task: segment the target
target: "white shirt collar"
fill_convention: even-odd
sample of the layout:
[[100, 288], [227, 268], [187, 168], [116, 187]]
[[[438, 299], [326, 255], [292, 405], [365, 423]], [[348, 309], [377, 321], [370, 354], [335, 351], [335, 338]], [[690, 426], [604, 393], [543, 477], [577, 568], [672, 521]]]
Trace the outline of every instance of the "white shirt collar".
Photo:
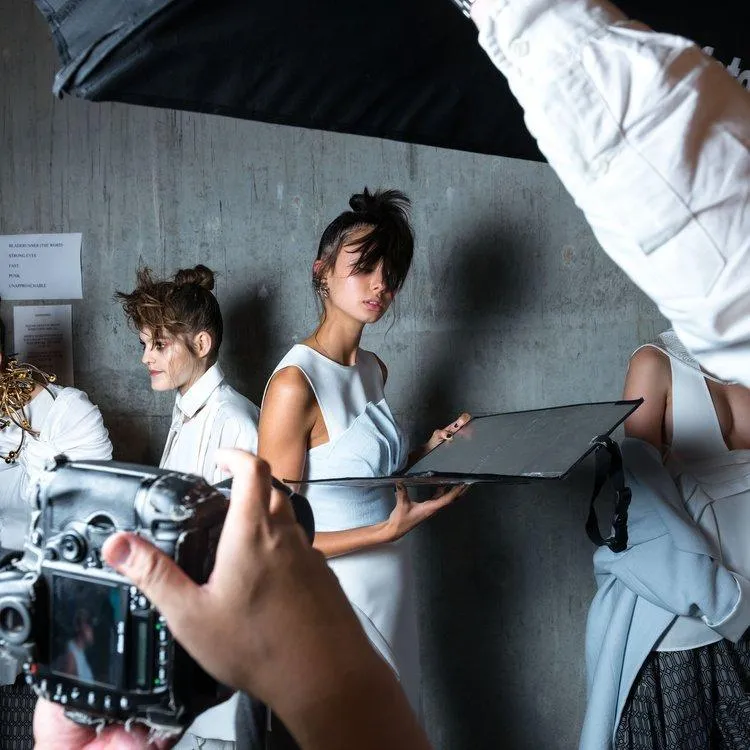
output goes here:
[[175, 405], [177, 409], [183, 413], [186, 418], [190, 419], [204, 406], [214, 391], [224, 380], [224, 375], [218, 363], [211, 366], [189, 389], [184, 395], [177, 394]]

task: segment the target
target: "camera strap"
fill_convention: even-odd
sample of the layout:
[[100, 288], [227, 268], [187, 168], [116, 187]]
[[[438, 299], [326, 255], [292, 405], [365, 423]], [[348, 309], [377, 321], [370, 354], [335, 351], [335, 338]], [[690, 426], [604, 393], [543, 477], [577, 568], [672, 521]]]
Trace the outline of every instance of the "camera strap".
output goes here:
[[[627, 526], [628, 510], [631, 498], [631, 491], [625, 484], [624, 469], [619, 445], [607, 435], [600, 435], [593, 439], [592, 443], [595, 447], [595, 471], [593, 491], [591, 496], [588, 516], [585, 527], [590, 540], [597, 546], [607, 546], [614, 552], [622, 552], [627, 548], [628, 538]], [[595, 502], [608, 479], [615, 491], [615, 502], [611, 522], [611, 534], [606, 538], [602, 536], [595, 508]]]

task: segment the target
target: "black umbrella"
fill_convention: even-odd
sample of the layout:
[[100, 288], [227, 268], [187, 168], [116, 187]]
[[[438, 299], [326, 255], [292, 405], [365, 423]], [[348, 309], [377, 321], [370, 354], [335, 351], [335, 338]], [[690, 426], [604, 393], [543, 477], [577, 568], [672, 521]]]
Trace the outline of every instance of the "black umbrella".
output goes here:
[[[53, 90], [97, 101], [114, 101], [210, 113], [528, 159], [542, 158], [523, 124], [521, 111], [502, 77], [477, 44], [475, 27], [447, 0], [380, 0], [376, 4], [335, 0], [274, 0], [270, 2], [235, 0], [36, 0], [52, 31], [62, 63]], [[741, 3], [687, 4], [682, 0], [626, 0], [623, 10], [657, 28], [695, 38], [700, 45], [712, 47], [716, 56], [742, 75], [740, 58], [745, 47], [744, 25], [738, 22]]]

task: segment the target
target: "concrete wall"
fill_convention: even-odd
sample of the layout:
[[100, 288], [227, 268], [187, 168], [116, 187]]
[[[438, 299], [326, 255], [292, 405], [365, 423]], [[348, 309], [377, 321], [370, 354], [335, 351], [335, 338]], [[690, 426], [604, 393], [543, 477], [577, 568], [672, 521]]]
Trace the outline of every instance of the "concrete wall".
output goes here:
[[[599, 249], [582, 217], [547, 165], [201, 115], [52, 98], [50, 88], [57, 61], [46, 27], [31, 2], [0, 1], [0, 233], [83, 231], [84, 300], [74, 303], [75, 383], [100, 405], [120, 459], [157, 461], [169, 422], [172, 397], [150, 393], [136, 338], [111, 298], [115, 289], [131, 289], [139, 262], [166, 273], [201, 261], [215, 269], [228, 332], [221, 359], [232, 383], [258, 403], [267, 374], [292, 343], [308, 333], [317, 321], [309, 271], [321, 229], [363, 185], [402, 187], [413, 199], [418, 248], [412, 272], [396, 306], [396, 315], [367, 333], [365, 345], [376, 350], [389, 365], [388, 397], [398, 417], [416, 439], [465, 410], [481, 414], [619, 397], [629, 351], [665, 326], [654, 308]], [[583, 640], [586, 609], [593, 591], [589, 544], [583, 531], [589, 478], [585, 471], [559, 487], [475, 490], [416, 532], [427, 727], [438, 750], [525, 749], [567, 750], [575, 745], [584, 707]], [[4, 302], [0, 314], [11, 329], [12, 305]]]

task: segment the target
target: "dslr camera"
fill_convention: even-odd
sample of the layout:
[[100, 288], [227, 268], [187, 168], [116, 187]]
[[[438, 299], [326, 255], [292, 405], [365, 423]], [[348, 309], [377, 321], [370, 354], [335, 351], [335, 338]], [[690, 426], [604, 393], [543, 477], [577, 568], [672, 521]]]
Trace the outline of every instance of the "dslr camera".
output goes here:
[[[206, 673], [172, 637], [165, 620], [141, 591], [104, 563], [100, 552], [105, 539], [118, 530], [137, 533], [169, 555], [194, 581], [204, 584], [213, 568], [217, 546], [228, 506], [228, 484], [222, 491], [195, 476], [138, 465], [113, 462], [71, 462], [60, 456], [36, 484], [31, 524], [22, 556], [0, 568], [0, 652], [14, 660], [36, 694], [65, 706], [67, 716], [80, 723], [95, 725], [113, 722], [141, 722], [163, 737], [181, 732], [197, 714], [228, 696], [230, 692]], [[303, 497], [294, 494], [292, 503], [311, 537], [311, 515]]]

